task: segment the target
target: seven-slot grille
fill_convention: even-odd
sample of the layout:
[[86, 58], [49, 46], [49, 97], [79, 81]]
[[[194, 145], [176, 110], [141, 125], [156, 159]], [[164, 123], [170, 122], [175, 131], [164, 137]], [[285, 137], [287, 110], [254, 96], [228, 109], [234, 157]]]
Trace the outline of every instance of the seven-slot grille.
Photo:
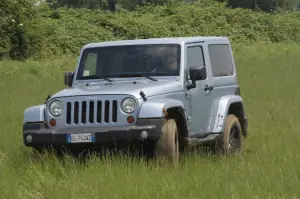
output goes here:
[[85, 101], [77, 102], [79, 101], [71, 102], [67, 102], [66, 107], [66, 123], [69, 124], [78, 124], [83, 123], [81, 124], [94, 123], [104, 123], [117, 122], [117, 112], [118, 104], [117, 100], [111, 100], [113, 101], [105, 100], [101, 101], [97, 100], [98, 101]]

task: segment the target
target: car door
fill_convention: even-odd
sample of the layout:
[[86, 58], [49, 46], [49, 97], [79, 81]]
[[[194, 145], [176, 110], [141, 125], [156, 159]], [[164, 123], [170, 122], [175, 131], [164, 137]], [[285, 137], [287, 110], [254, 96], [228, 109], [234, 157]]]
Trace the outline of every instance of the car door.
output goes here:
[[213, 91], [213, 83], [209, 57], [207, 49], [207, 44], [203, 42], [198, 43], [186, 44], [185, 49], [185, 68], [187, 71], [186, 81], [190, 84], [191, 82], [189, 75], [189, 68], [193, 66], [204, 66], [206, 70], [206, 79], [196, 81], [196, 88], [193, 88], [187, 91], [187, 97], [189, 100], [189, 127], [190, 135], [195, 136], [200, 136], [206, 133], [209, 126], [210, 120], [210, 113], [213, 101], [212, 93]]

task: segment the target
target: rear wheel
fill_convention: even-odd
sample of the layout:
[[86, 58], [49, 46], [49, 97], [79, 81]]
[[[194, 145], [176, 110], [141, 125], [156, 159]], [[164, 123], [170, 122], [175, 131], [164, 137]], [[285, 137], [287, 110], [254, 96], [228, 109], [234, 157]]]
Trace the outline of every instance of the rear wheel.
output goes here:
[[178, 135], [178, 131], [176, 123], [174, 119], [168, 119], [163, 125], [161, 129], [161, 135], [159, 141], [157, 142], [156, 149], [156, 154], [157, 158], [164, 160], [166, 160], [171, 163], [176, 164], [179, 162], [179, 152]]
[[231, 114], [226, 118], [224, 131], [223, 133], [221, 143], [222, 141], [222, 152], [224, 152], [226, 154], [234, 154], [239, 152], [242, 150], [243, 142], [243, 136], [241, 127], [240, 123], [238, 119], [235, 115]]

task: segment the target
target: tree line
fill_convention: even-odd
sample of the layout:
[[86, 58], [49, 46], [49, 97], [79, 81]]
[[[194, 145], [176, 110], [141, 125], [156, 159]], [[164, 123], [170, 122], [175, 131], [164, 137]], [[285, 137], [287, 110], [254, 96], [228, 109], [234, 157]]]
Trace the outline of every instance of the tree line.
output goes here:
[[[63, 49], [61, 53], [71, 50], [76, 49], [83, 44], [92, 40], [97, 42], [101, 39], [140, 38], [167, 36], [211, 34], [217, 35], [221, 34], [231, 36], [237, 32], [247, 38], [255, 41], [263, 35], [273, 41], [300, 40], [299, 27], [300, 27], [299, 12], [292, 12], [289, 16], [277, 14], [269, 15], [260, 12], [255, 14], [250, 10], [261, 10], [265, 12], [276, 12], [282, 10], [294, 10], [299, 8], [300, 0], [1, 0], [0, 7], [0, 58], [25, 59], [44, 50], [55, 51]], [[69, 43], [68, 34], [73, 34], [74, 41]], [[110, 13], [118, 10], [122, 8], [126, 12], [117, 12], [113, 15]], [[154, 25], [162, 20], [167, 22], [160, 25]], [[208, 25], [215, 28], [206, 31]], [[219, 24], [229, 23], [226, 28]], [[210, 16], [224, 16], [216, 19]], [[239, 10], [230, 8], [248, 8]], [[69, 7], [74, 9], [63, 9]], [[239, 35], [234, 37], [239, 39]], [[189, 7], [187, 11], [185, 7]], [[270, 29], [266, 31], [266, 27]]]
[[[152, 4], [153, 5], [160, 5], [176, 1], [184, 1], [189, 2], [193, 0], [45, 0], [49, 3], [55, 8], [63, 7], [67, 6], [68, 7], [77, 8], [100, 9], [105, 9], [110, 11], [115, 12], [117, 8], [121, 7], [128, 10], [133, 10], [140, 6]], [[215, 1], [223, 2], [227, 3], [227, 6], [233, 8], [245, 8], [254, 10], [258, 9], [267, 12], [273, 12], [279, 9], [284, 10], [294, 10], [300, 7], [300, 0], [217, 0]]]

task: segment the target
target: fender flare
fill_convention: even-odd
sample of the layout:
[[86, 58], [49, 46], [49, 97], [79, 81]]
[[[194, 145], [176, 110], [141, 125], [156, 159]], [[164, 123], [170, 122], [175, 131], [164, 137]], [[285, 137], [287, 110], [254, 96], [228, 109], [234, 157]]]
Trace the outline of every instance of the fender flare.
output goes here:
[[39, 105], [37, 106], [33, 106], [26, 109], [25, 109], [24, 113], [24, 117], [23, 122], [26, 123], [41, 122], [45, 121], [45, 109], [46, 109], [45, 105]]
[[235, 95], [228, 95], [221, 97], [219, 100], [216, 113], [214, 118], [214, 122], [212, 127], [212, 131], [210, 132], [216, 133], [220, 133], [224, 131], [224, 128], [225, 120], [228, 115], [229, 108], [231, 104], [238, 102], [241, 102], [243, 110], [244, 112], [243, 100], [241, 96]]
[[162, 99], [157, 99], [145, 102], [141, 107], [138, 115], [138, 119], [153, 118], [160, 118], [164, 117], [164, 111], [163, 113], [164, 108], [166, 110], [170, 108], [177, 108], [175, 107], [181, 108], [185, 111], [183, 103], [181, 101], [168, 98], [164, 98]]

